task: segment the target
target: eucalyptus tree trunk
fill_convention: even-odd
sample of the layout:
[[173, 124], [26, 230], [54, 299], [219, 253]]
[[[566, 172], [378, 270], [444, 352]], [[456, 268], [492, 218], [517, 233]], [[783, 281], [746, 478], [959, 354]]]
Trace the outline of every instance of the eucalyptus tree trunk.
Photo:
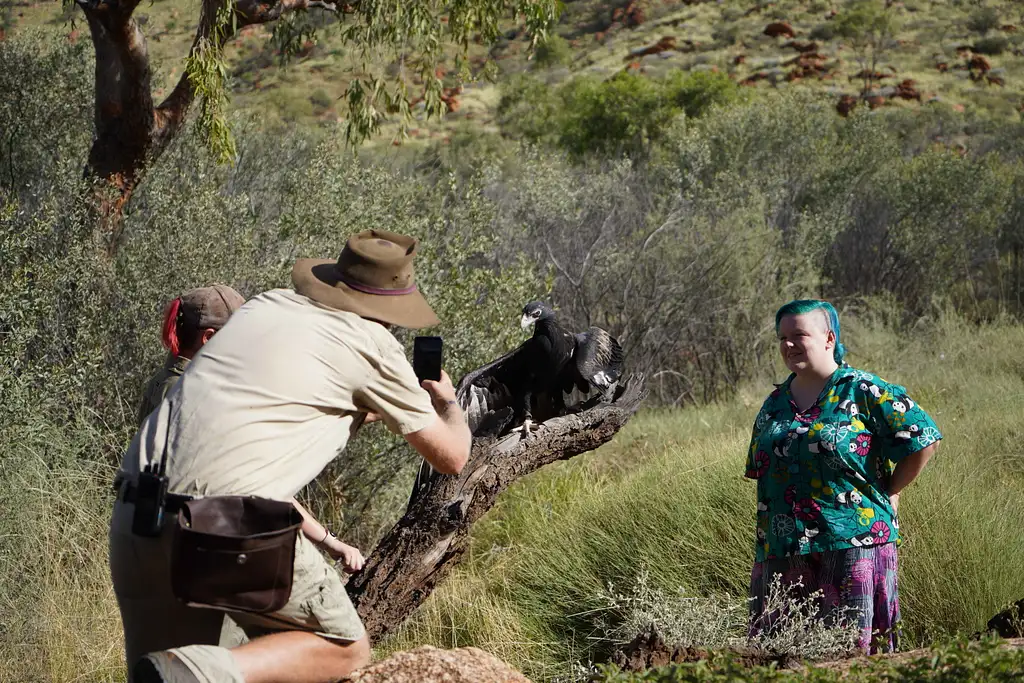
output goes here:
[[[102, 181], [97, 188], [95, 204], [105, 231], [108, 251], [115, 251], [120, 238], [121, 215], [125, 204], [151, 164], [180, 131], [197, 92], [188, 69], [184, 71], [172, 92], [159, 104], [154, 103], [151, 81], [151, 69], [146, 39], [133, 15], [141, 0], [76, 0], [88, 23], [96, 57], [95, 84], [94, 137], [88, 158], [87, 174]], [[334, 11], [334, 5], [310, 0], [202, 0], [200, 19], [189, 57], [216, 58], [224, 44], [242, 27], [271, 22], [288, 12], [316, 7]]]

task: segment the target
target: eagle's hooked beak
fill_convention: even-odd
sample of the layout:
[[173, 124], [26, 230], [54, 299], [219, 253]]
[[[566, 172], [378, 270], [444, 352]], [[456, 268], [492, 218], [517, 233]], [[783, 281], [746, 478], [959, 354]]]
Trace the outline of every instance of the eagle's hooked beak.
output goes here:
[[525, 331], [535, 324], [536, 319], [529, 315], [524, 314], [521, 319], [521, 328]]

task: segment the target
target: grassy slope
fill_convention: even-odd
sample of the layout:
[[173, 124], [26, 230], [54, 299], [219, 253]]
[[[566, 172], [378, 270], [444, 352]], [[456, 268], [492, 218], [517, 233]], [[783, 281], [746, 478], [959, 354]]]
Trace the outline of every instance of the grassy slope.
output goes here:
[[[445, 646], [478, 644], [542, 679], [566, 672], [566, 661], [591, 656], [600, 636], [601, 603], [596, 596], [610, 582], [625, 588], [643, 567], [666, 592], [682, 586], [690, 595], [744, 594], [752, 555], [753, 489], [740, 475], [750, 422], [759, 404], [764, 385], [729, 404], [681, 412], [648, 412], [640, 415], [614, 443], [591, 458], [549, 468], [512, 489], [490, 516], [477, 526], [471, 560], [435, 594], [407, 629], [385, 647], [398, 650], [423, 641]], [[1024, 540], [1017, 531], [1024, 522], [1024, 453], [1019, 415], [1024, 407], [1024, 363], [1015, 351], [1024, 340], [1024, 328], [973, 331], [948, 324], [924, 338], [903, 341], [886, 334], [852, 330], [853, 362], [906, 385], [935, 417], [946, 437], [941, 452], [902, 500], [903, 527], [908, 539], [902, 552], [902, 601], [909, 645], [956, 632], [974, 632], [1008, 601], [1024, 597], [1024, 581], [1018, 569], [1024, 558]]]
[[[790, 69], [781, 64], [797, 54], [783, 46], [787, 39], [766, 37], [761, 32], [768, 22], [785, 19], [797, 30], [797, 39], [806, 42], [835, 23], [825, 17], [843, 3], [826, 1], [757, 3], [747, 0], [689, 3], [666, 0], [639, 0], [647, 19], [636, 28], [609, 27], [612, 8], [625, 3], [614, 0], [577, 0], [568, 2], [557, 32], [570, 41], [570, 62], [537, 71], [537, 75], [554, 84], [581, 72], [608, 76], [625, 67], [631, 50], [655, 43], [664, 36], [674, 36], [682, 49], [640, 59], [638, 67], [653, 76], [670, 69], [719, 69], [742, 80], [759, 71], [780, 75]], [[975, 108], [998, 117], [1016, 117], [1024, 92], [1024, 81], [1019, 76], [1024, 58], [1015, 53], [1024, 38], [1024, 17], [1018, 5], [1006, 0], [984, 3], [999, 9], [1001, 24], [1021, 25], [1022, 32], [992, 31], [1012, 41], [1006, 53], [990, 57], [995, 73], [1005, 79], [1005, 87], [976, 83], [955, 66], [964, 62], [954, 49], [979, 38], [967, 29], [967, 20], [977, 3], [936, 0], [908, 0], [892, 6], [901, 24], [896, 46], [887, 52], [882, 65], [891, 65], [897, 75], [886, 82], [915, 79], [926, 103], [932, 97], [956, 107]], [[234, 109], [253, 111], [266, 121], [296, 121], [310, 125], [337, 120], [343, 105], [338, 101], [357, 62], [353, 52], [328, 31], [320, 43], [283, 69], [267, 41], [268, 29], [258, 27], [241, 35], [229, 48]], [[503, 41], [491, 50], [476, 44], [471, 49], [475, 72], [489, 55], [500, 71], [496, 84], [480, 81], [470, 84], [461, 99], [461, 107], [442, 122], [425, 122], [412, 134], [419, 140], [442, 137], [463, 126], [494, 131], [493, 114], [502, 80], [535, 67], [527, 58], [524, 38]], [[156, 0], [138, 9], [157, 69], [154, 83], [158, 96], [168, 91], [180, 74], [198, 12], [196, 0]], [[838, 94], [857, 92], [857, 84], [848, 78], [860, 69], [851, 50], [837, 39], [819, 40], [819, 52], [829, 58], [830, 73], [824, 80], [806, 79], [792, 83], [759, 81], [755, 88], [802, 88]], [[79, 11], [62, 11], [58, 2], [15, 2], [13, 17], [15, 30], [44, 25], [79, 39], [89, 39]], [[947, 61], [951, 70], [941, 74], [934, 65]], [[894, 99], [893, 106], [922, 106]], [[747, 60], [741, 65], [733, 64], [740, 54]], [[390, 144], [387, 135], [373, 144]], [[77, 18], [73, 27], [66, 19]]]
[[[539, 681], [567, 673], [571, 662], [588, 660], [605, 648], [600, 595], [610, 581], [622, 591], [646, 568], [654, 585], [668, 592], [683, 586], [689, 595], [744, 595], [752, 555], [753, 489], [740, 475], [750, 422], [768, 385], [767, 379], [724, 404], [680, 411], [645, 411], [616, 440], [593, 455], [547, 468], [513, 487], [475, 529], [470, 556], [400, 633], [379, 645], [379, 654], [424, 643], [447, 647], [475, 644], [503, 657]], [[901, 510], [908, 540], [902, 553], [902, 598], [910, 645], [955, 632], [973, 632], [1006, 603], [1024, 596], [1024, 536], [1024, 452], [1020, 416], [1024, 410], [1024, 326], [972, 329], [948, 320], [906, 339], [846, 320], [853, 362], [909, 386], [913, 396], [935, 416], [946, 437], [939, 455], [904, 497]], [[107, 574], [105, 527], [109, 506], [110, 466], [89, 465], [103, 436], [90, 433], [88, 425], [62, 427], [42, 422], [31, 429], [5, 434], [0, 424], [0, 442], [12, 444], [0, 461], [0, 585], [0, 681], [121, 681], [120, 625]]]

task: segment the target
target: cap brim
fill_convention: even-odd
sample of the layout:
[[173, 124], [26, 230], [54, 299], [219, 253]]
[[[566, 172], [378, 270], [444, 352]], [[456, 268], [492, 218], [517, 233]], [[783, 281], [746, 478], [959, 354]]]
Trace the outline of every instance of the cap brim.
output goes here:
[[419, 290], [404, 295], [382, 295], [368, 294], [354, 289], [338, 280], [335, 269], [336, 261], [328, 259], [299, 259], [292, 268], [292, 280], [296, 291], [323, 305], [408, 329], [419, 329], [438, 325], [440, 321]]

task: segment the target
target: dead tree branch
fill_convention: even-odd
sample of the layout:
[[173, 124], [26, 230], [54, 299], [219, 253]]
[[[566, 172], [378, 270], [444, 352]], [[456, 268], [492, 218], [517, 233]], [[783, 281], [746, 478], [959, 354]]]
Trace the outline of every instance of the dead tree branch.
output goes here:
[[579, 412], [551, 419], [543, 423], [540, 430], [523, 439], [517, 432], [501, 438], [475, 439], [469, 461], [459, 476], [433, 475], [425, 488], [411, 503], [406, 513], [380, 542], [363, 569], [348, 582], [348, 591], [372, 640], [378, 639], [400, 624], [417, 609], [461, 558], [468, 544], [470, 527], [495, 504], [497, 496], [518, 479], [548, 464], [593, 450], [612, 439], [634, 414], [647, 394], [644, 376], [631, 377], [602, 397], [596, 397], [581, 405]]

